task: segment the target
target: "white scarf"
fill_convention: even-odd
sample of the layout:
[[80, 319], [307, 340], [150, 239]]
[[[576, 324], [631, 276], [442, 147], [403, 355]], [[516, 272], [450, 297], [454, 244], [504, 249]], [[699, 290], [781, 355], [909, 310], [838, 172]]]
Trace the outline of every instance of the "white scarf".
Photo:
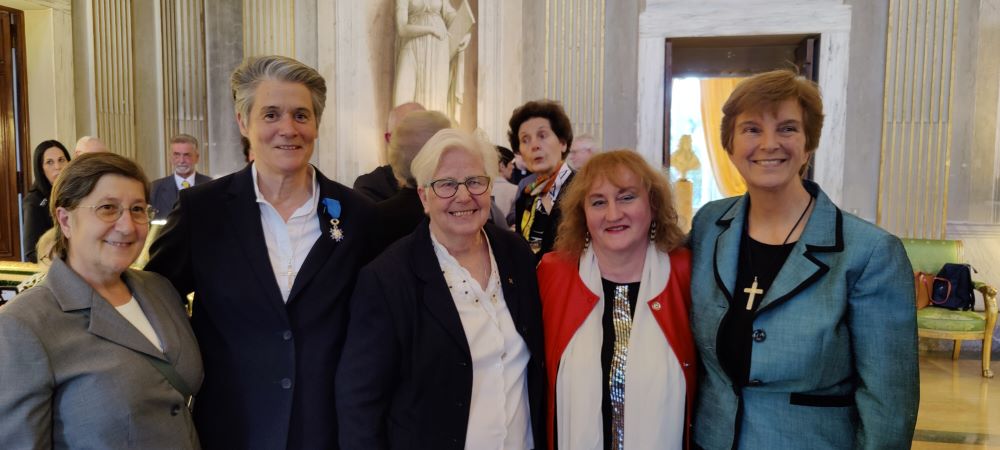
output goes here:
[[[669, 255], [658, 251], [651, 242], [647, 249], [629, 341], [625, 382], [625, 449], [683, 449], [686, 384], [680, 364], [651, 311], [651, 300], [665, 290], [671, 269]], [[602, 408], [602, 371], [600, 354], [603, 341], [603, 326], [604, 298], [600, 272], [595, 252], [588, 247], [580, 257], [579, 275], [586, 286], [599, 297], [598, 302], [568, 344], [560, 359], [556, 384], [558, 448], [568, 450], [600, 450], [604, 447]]]

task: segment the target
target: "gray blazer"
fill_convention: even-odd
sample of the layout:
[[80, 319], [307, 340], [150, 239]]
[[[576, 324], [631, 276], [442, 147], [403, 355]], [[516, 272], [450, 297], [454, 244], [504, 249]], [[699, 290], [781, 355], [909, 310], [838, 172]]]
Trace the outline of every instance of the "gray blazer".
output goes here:
[[143, 354], [153, 356], [171, 364], [191, 389], [198, 389], [203, 377], [201, 357], [178, 294], [166, 279], [154, 273], [128, 269], [122, 276], [163, 344], [163, 354], [64, 262], [55, 258], [44, 282], [18, 296], [0, 311], [0, 449], [89, 448], [116, 449], [154, 448], [189, 449], [200, 447], [192, 420], [183, 398]]
[[[151, 183], [150, 198], [150, 204], [158, 210], [155, 219], [166, 219], [177, 201], [179, 192], [173, 173], [165, 177], [155, 180]], [[200, 185], [212, 181], [211, 177], [196, 172], [195, 177], [195, 185]]]

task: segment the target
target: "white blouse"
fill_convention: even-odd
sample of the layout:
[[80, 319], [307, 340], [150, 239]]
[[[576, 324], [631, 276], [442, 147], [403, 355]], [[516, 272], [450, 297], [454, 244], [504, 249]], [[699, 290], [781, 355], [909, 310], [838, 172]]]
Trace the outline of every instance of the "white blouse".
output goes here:
[[473, 384], [465, 449], [519, 449], [534, 448], [527, 385], [527, 369], [530, 353], [522, 337], [517, 332], [504, 298], [496, 262], [491, 247], [489, 247], [491, 271], [485, 290], [430, 232], [435, 253], [461, 320], [472, 358]]
[[128, 302], [120, 306], [115, 307], [118, 312], [127, 320], [162, 353], [163, 351], [162, 342], [155, 332], [150, 322], [133, 295]]

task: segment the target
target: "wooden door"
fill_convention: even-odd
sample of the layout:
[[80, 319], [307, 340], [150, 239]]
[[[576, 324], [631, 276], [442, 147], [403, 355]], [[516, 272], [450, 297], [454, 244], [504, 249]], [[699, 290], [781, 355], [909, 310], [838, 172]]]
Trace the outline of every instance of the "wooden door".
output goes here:
[[23, 14], [17, 10], [0, 7], [0, 260], [21, 260], [19, 215], [19, 195], [27, 192], [31, 170], [31, 160], [27, 146], [27, 119], [25, 73], [24, 61]]

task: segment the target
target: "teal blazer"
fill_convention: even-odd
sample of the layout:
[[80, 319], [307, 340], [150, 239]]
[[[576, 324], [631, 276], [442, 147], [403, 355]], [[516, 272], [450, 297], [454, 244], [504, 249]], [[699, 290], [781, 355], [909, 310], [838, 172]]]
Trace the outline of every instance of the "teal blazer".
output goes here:
[[810, 449], [908, 449], [911, 443], [919, 401], [917, 340], [912, 270], [900, 239], [877, 227], [837, 208], [815, 183], [804, 181], [805, 186], [817, 202], [801, 236], [760, 305], [753, 319], [754, 337], [748, 387], [735, 387], [719, 362], [716, 351], [719, 326], [737, 289], [735, 285], [741, 237], [748, 204], [748, 195], [710, 202], [696, 214], [689, 240], [693, 252], [691, 325], [702, 366], [693, 424], [694, 443], [705, 449], [741, 448]]

